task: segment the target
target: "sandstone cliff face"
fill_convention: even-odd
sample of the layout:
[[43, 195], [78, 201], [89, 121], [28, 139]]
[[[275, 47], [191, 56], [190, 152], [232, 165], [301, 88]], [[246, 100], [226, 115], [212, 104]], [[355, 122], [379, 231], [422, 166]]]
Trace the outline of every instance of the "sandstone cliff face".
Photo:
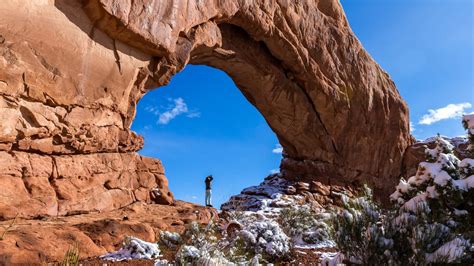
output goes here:
[[168, 188], [168, 182], [164, 175], [164, 171], [160, 161], [142, 157], [136, 154], [102, 153], [98, 154], [80, 155], [47, 156], [24, 152], [0, 152], [0, 184], [2, 188], [0, 192], [0, 220], [11, 219], [17, 216], [24, 218], [40, 218], [50, 216], [63, 216], [83, 213], [108, 211], [127, 206], [137, 201], [167, 204], [172, 203], [172, 195]]
[[112, 39], [95, 28], [81, 8], [81, 4], [69, 0], [67, 5], [57, 1], [5, 1], [0, 7], [0, 184], [0, 220], [15, 217], [32, 218], [112, 210], [125, 206], [137, 201], [170, 204], [173, 199], [160, 161], [139, 156], [135, 152], [143, 146], [143, 139], [129, 129], [127, 114], [134, 111], [134, 104], [148, 77], [143, 73], [152, 57]]

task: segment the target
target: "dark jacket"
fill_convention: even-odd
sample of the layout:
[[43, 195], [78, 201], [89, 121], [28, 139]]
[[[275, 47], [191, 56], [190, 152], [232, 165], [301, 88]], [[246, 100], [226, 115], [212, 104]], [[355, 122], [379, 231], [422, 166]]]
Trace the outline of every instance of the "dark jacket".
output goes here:
[[205, 180], [206, 188], [206, 190], [210, 190], [211, 188], [211, 183], [213, 179], [213, 177], [211, 176], [207, 176]]

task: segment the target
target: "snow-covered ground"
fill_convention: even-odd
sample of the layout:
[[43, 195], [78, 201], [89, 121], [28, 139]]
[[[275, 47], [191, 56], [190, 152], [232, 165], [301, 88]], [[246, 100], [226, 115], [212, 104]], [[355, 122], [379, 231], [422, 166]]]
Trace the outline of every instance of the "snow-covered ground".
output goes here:
[[286, 192], [293, 183], [287, 180], [283, 179], [279, 173], [268, 176], [260, 185], [245, 188], [240, 194], [231, 197], [228, 202], [221, 205], [221, 210], [226, 211], [246, 211], [259, 213], [263, 215], [271, 217], [278, 214], [281, 208], [293, 206], [303, 200], [302, 195], [288, 195]]
[[[292, 236], [285, 233], [280, 215], [283, 210], [294, 209], [309, 210], [310, 206], [304, 200], [304, 196], [296, 193], [293, 183], [284, 179], [278, 174], [274, 174], [267, 177], [260, 185], [247, 188], [238, 195], [234, 196], [227, 202], [222, 205], [223, 214], [228, 220], [226, 226], [233, 225], [239, 228], [236, 236], [229, 237], [227, 227], [221, 228], [224, 238], [212, 244], [203, 246], [195, 245], [182, 245], [178, 256], [189, 259], [195, 258], [200, 262], [204, 253], [206, 257], [206, 261], [212, 264], [226, 260], [226, 264], [231, 263], [220, 253], [219, 248], [228, 247], [239, 241], [244, 241], [246, 246], [251, 246], [257, 254], [263, 254], [274, 257], [282, 257], [289, 253], [291, 249], [306, 253], [312, 253], [317, 255], [330, 265], [333, 265], [342, 258], [335, 250], [335, 243], [329, 239], [315, 240], [310, 243], [305, 242], [302, 233], [296, 233]], [[102, 256], [101, 258], [116, 261], [130, 259], [154, 259], [157, 265], [168, 265], [167, 261], [160, 260], [160, 251], [157, 244], [147, 242], [134, 238], [129, 238], [124, 242], [124, 246], [119, 251]], [[162, 232], [161, 237], [165, 245], [171, 247], [180, 245], [181, 238], [177, 233]], [[305, 235], [320, 234], [318, 230], [329, 231], [325, 228], [305, 229]], [[330, 216], [320, 208], [319, 218], [326, 219]], [[323, 222], [314, 217], [313, 226]], [[258, 261], [257, 256], [251, 260]], [[287, 191], [293, 191], [290, 195]], [[305, 186], [309, 184], [301, 184]]]
[[[310, 208], [309, 204], [304, 203], [304, 196], [294, 193], [288, 194], [288, 191], [294, 190], [295, 183], [282, 178], [280, 174], [276, 173], [269, 176], [259, 185], [246, 188], [239, 194], [231, 197], [228, 202], [224, 203], [221, 207], [223, 211], [235, 212], [236, 211], [242, 212], [244, 216], [259, 216], [272, 221], [277, 221], [282, 210], [289, 208]], [[319, 255], [329, 265], [333, 265], [341, 260], [339, 253], [333, 252], [329, 252], [323, 251], [328, 249], [335, 248], [335, 243], [330, 240], [324, 240], [317, 243], [307, 243], [303, 241], [301, 235], [290, 238], [294, 248], [298, 250], [305, 250], [305, 252], [312, 252]], [[329, 218], [329, 213], [323, 209], [319, 209], [321, 217]]]
[[157, 259], [161, 256], [159, 247], [157, 243], [150, 243], [134, 237], [126, 237], [123, 244], [122, 248], [115, 252], [108, 253], [104, 255], [100, 256], [101, 259], [115, 261], [119, 261], [135, 259], [146, 259], [150, 260], [153, 259]]

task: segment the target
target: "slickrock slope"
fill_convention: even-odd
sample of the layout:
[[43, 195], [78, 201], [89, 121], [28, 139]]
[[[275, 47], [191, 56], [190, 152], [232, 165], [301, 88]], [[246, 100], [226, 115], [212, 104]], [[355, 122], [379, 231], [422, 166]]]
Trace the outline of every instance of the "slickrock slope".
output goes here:
[[[160, 230], [170, 230], [182, 232], [187, 224], [193, 221], [206, 224], [212, 219], [217, 218], [216, 210], [176, 200], [175, 206], [161, 205], [150, 205], [138, 202], [121, 209], [99, 213], [92, 213], [61, 217], [51, 217], [39, 220], [33, 220], [17, 219], [12, 230], [8, 232], [0, 243], [0, 265], [6, 265], [17, 264], [30, 265], [63, 260], [65, 254], [69, 247], [77, 243], [81, 258], [96, 257], [117, 250], [126, 236], [134, 236], [147, 241], [157, 241]], [[0, 226], [9, 226], [11, 222], [0, 222]]]

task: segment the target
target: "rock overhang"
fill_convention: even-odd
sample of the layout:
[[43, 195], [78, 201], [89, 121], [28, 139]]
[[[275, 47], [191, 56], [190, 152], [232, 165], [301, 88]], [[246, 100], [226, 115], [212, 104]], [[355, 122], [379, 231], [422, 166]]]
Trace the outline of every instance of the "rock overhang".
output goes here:
[[[122, 41], [155, 57], [152, 75], [158, 86], [166, 84], [174, 74], [184, 68], [187, 63], [208, 65], [225, 71], [232, 79], [245, 96], [261, 113], [277, 136], [285, 151], [285, 158], [281, 165], [282, 171], [288, 178], [318, 178], [346, 182], [361, 181], [382, 188], [387, 181], [391, 184], [395, 183], [400, 173], [403, 153], [411, 142], [408, 121], [408, 109], [389, 76], [379, 66], [362, 47], [350, 28], [340, 3], [335, 0], [307, 1], [198, 1], [135, 1], [131, 4], [126, 2], [92, 0], [84, 2], [86, 12], [94, 23], [111, 37]], [[131, 41], [131, 35], [140, 37]]]

